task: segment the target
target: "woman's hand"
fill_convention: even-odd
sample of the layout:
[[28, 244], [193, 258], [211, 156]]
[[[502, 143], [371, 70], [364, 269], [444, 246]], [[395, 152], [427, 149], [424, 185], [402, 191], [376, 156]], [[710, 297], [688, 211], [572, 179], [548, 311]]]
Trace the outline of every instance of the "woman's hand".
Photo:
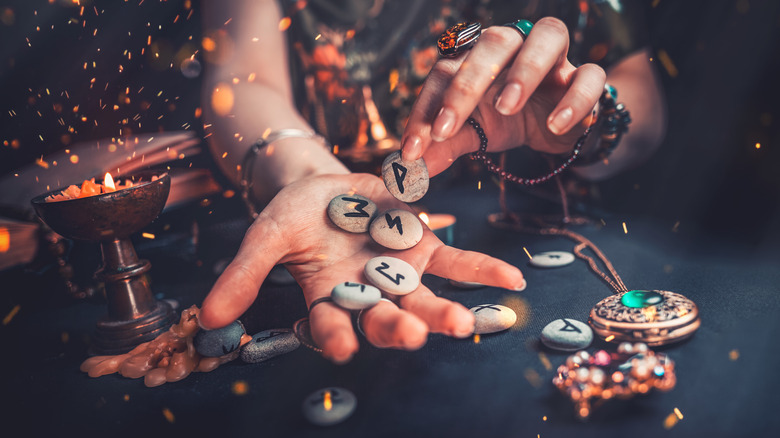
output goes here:
[[[248, 231], [235, 258], [220, 277], [204, 301], [200, 315], [200, 323], [207, 328], [223, 327], [238, 318], [253, 302], [264, 279], [274, 265], [283, 262], [302, 288], [308, 305], [318, 298], [329, 295], [334, 286], [345, 281], [367, 283], [363, 271], [366, 262], [375, 256], [390, 255], [410, 263], [420, 275], [424, 272], [455, 280], [470, 281], [520, 291], [526, 286], [522, 274], [516, 267], [483, 254], [459, 250], [445, 245], [426, 227], [421, 241], [413, 248], [401, 251], [388, 250], [373, 242], [368, 233], [354, 234], [339, 229], [328, 218], [326, 210], [331, 199], [340, 194], [354, 192], [375, 201], [379, 212], [392, 208], [411, 208], [390, 196], [380, 178], [366, 174], [344, 175], [327, 175], [303, 179], [284, 188], [261, 213]], [[425, 343], [429, 332], [443, 333], [455, 337], [467, 337], [474, 332], [474, 316], [464, 306], [436, 296], [422, 283], [415, 291], [399, 298], [400, 308], [384, 300], [363, 313], [361, 325], [369, 341], [376, 346], [417, 350]], [[348, 361], [359, 348], [349, 312], [330, 302], [325, 302], [312, 309], [309, 316], [313, 339], [322, 350], [325, 357], [339, 363]]]
[[565, 23], [555, 18], [548, 17], [538, 20], [525, 41], [517, 30], [506, 26], [493, 26], [486, 29], [471, 50], [454, 58], [441, 58], [432, 69], [413, 107], [403, 137], [403, 158], [410, 161], [423, 156], [432, 175], [436, 175], [448, 167], [458, 156], [478, 150], [479, 140], [473, 129], [464, 123], [468, 117], [474, 117], [483, 127], [489, 140], [489, 151], [500, 151], [525, 144], [536, 150], [549, 153], [564, 153], [570, 151], [585, 127], [574, 129], [591, 112], [600, 97], [607, 77], [602, 68], [591, 63], [575, 68], [568, 60], [569, 36]]

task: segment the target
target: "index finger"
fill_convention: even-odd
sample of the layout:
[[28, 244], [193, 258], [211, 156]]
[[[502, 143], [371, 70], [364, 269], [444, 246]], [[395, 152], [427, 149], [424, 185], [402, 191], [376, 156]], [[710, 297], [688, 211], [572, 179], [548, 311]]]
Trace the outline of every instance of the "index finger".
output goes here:
[[281, 231], [273, 220], [262, 212], [246, 233], [239, 250], [236, 256], [219, 278], [203, 302], [199, 318], [200, 325], [205, 329], [213, 329], [223, 327], [235, 320], [248, 309], [257, 296], [260, 287], [270, 271], [282, 258], [285, 254], [284, 240], [281, 235]]

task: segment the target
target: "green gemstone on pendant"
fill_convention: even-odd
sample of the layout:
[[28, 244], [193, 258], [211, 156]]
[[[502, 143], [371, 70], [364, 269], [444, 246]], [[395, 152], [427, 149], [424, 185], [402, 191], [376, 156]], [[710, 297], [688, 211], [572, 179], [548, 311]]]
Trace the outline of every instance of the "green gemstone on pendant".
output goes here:
[[664, 302], [664, 297], [660, 293], [653, 291], [633, 290], [625, 293], [621, 298], [621, 303], [627, 307], [636, 308], [642, 308], [660, 304]]

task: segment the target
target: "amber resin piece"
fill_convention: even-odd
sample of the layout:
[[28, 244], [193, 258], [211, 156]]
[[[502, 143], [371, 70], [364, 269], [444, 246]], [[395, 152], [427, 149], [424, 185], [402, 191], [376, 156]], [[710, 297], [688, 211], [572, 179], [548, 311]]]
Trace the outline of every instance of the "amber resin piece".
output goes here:
[[480, 35], [481, 29], [481, 24], [476, 22], [472, 23], [467, 23], [463, 22], [455, 25], [447, 29], [440, 37], [437, 42], [438, 50], [441, 56], [448, 57], [452, 57], [456, 56], [463, 51], [468, 49], [475, 44]]

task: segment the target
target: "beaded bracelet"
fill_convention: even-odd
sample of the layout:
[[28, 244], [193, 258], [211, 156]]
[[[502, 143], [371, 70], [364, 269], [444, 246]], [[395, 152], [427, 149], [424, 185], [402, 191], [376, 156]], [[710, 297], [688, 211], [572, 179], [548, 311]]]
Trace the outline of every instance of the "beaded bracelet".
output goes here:
[[598, 162], [604, 162], [607, 158], [617, 147], [623, 134], [628, 131], [628, 126], [631, 122], [630, 114], [623, 103], [617, 103], [617, 90], [609, 84], [605, 84], [603, 92], [599, 100], [600, 109], [598, 118], [601, 122], [600, 133], [600, 141], [597, 147], [586, 155], [582, 156], [576, 165], [580, 166], [594, 164]]
[[470, 117], [467, 121], [475, 130], [480, 140], [480, 147], [478, 151], [471, 154], [471, 159], [482, 161], [486, 166], [489, 171], [508, 181], [523, 185], [532, 186], [544, 183], [568, 168], [579, 155], [582, 147], [589, 135], [592, 125], [587, 127], [584, 133], [577, 141], [574, 146], [571, 154], [563, 163], [546, 175], [536, 178], [524, 178], [516, 176], [502, 169], [499, 165], [495, 164], [487, 154], [488, 139], [484, 131], [476, 120]]
[[252, 172], [254, 165], [255, 158], [260, 151], [265, 147], [276, 141], [288, 138], [318, 139], [327, 145], [327, 141], [322, 136], [316, 133], [293, 128], [288, 128], [270, 132], [259, 139], [250, 147], [243, 158], [241, 165], [241, 178], [240, 183], [242, 200], [243, 200], [252, 218], [256, 218], [259, 214], [256, 209], [252, 201], [252, 190], [253, 186], [252, 177]]

